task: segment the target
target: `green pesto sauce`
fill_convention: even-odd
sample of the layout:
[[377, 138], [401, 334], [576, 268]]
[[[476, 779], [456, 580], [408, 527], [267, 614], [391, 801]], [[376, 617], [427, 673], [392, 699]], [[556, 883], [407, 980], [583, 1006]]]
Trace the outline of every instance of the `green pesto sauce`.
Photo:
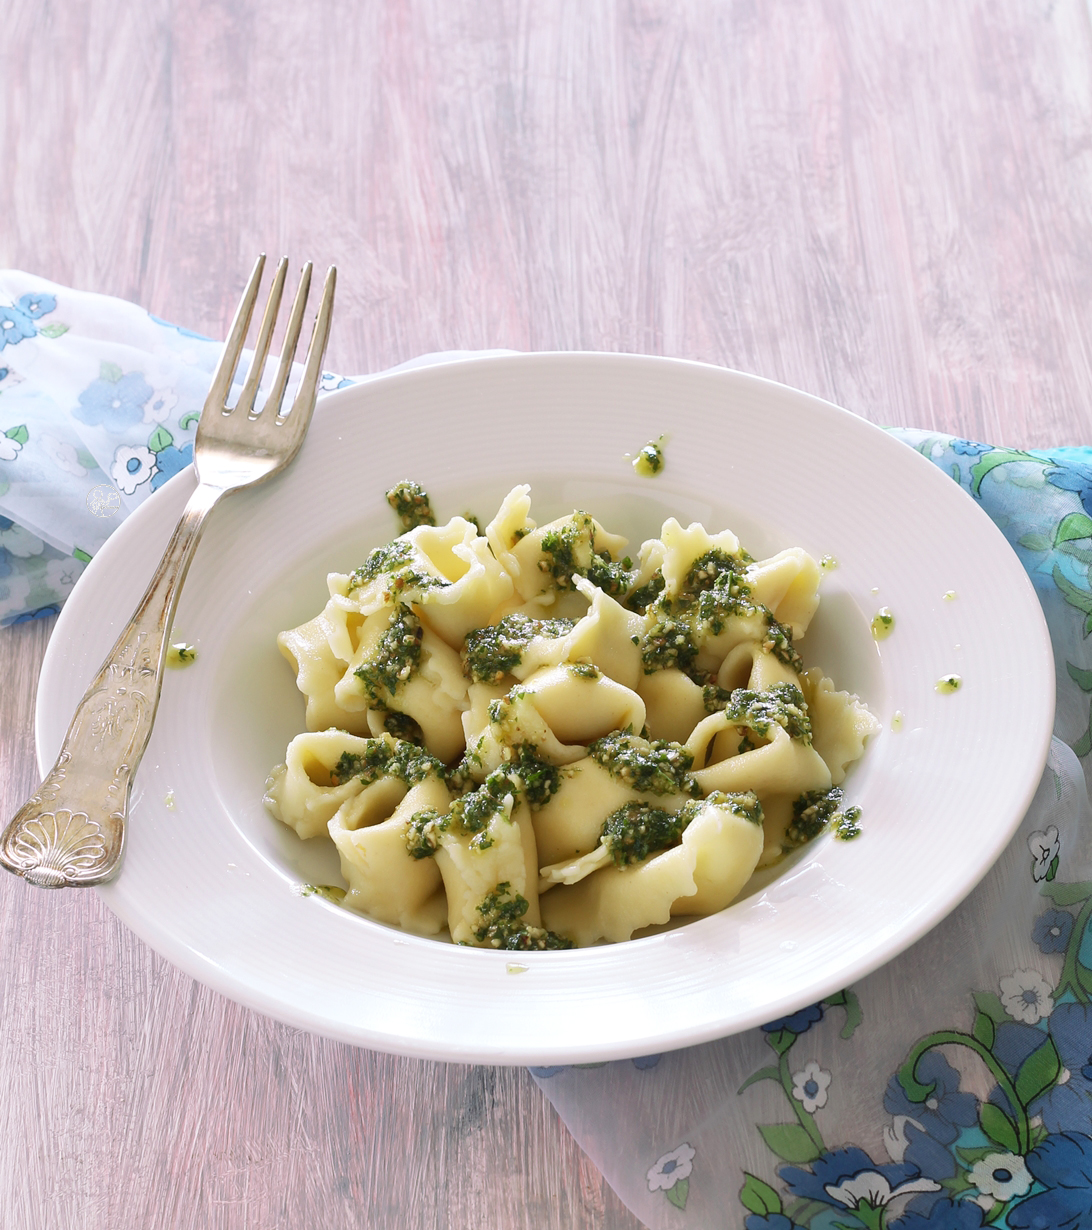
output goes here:
[[670, 600], [660, 599], [654, 619], [647, 628], [640, 642], [642, 664], [645, 675], [661, 670], [676, 668], [688, 673], [698, 655], [698, 647], [695, 641], [692, 627], [686, 618], [672, 613], [673, 604]]
[[409, 741], [396, 741], [393, 746], [385, 739], [368, 739], [364, 753], [343, 752], [331, 774], [331, 784], [336, 786], [358, 776], [366, 786], [384, 777], [396, 777], [409, 786], [418, 784], [431, 774], [444, 778], [445, 765], [421, 747]]
[[661, 740], [651, 741], [626, 731], [615, 731], [592, 743], [588, 749], [588, 755], [603, 767], [616, 779], [637, 792], [660, 795], [681, 793], [699, 797], [702, 791], [690, 772], [694, 755], [682, 744]]
[[791, 630], [777, 620], [768, 608], [752, 601], [750, 588], [745, 579], [745, 569], [751, 558], [745, 551], [735, 556], [715, 547], [695, 560], [675, 597], [663, 596], [663, 577], [658, 575], [659, 595], [649, 599], [635, 591], [626, 598], [626, 604], [636, 610], [648, 611], [652, 617], [640, 644], [644, 673], [651, 674], [664, 669], [679, 669], [700, 684], [707, 682], [695, 672], [694, 664], [698, 656], [698, 641], [702, 635], [720, 635], [729, 618], [763, 615], [767, 626], [761, 646], [784, 664], [799, 672], [803, 671], [803, 663], [793, 645]]
[[166, 657], [166, 665], [173, 669], [180, 669], [191, 664], [196, 660], [197, 652], [194, 645], [183, 642], [179, 642], [169, 646]]
[[873, 618], [870, 625], [873, 638], [878, 641], [885, 639], [894, 630], [895, 619], [889, 607], [882, 607]]
[[944, 593], [943, 598], [944, 600], [949, 601], [955, 600], [958, 596], [956, 590], [949, 590]]
[[941, 677], [935, 684], [935, 689], [938, 693], [945, 694], [950, 694], [959, 690], [962, 685], [962, 679], [960, 675], [956, 674], [950, 674]]
[[644, 614], [648, 608], [662, 593], [665, 587], [665, 581], [661, 571], [657, 570], [648, 582], [626, 594], [623, 600], [626, 607], [639, 614]]
[[540, 571], [549, 574], [559, 591], [574, 589], [573, 577], [582, 576], [611, 596], [623, 595], [629, 588], [632, 580], [632, 561], [628, 558], [618, 562], [612, 561], [609, 552], [596, 548], [596, 527], [590, 515], [577, 510], [562, 527], [544, 532], [540, 544], [543, 555], [539, 562]]
[[788, 852], [810, 841], [829, 827], [837, 840], [849, 841], [860, 835], [861, 808], [854, 806], [842, 809], [844, 794], [838, 786], [825, 791], [819, 790], [802, 794], [793, 803], [793, 820], [788, 829], [782, 844], [783, 852]]
[[708, 683], [702, 686], [703, 706], [707, 714], [713, 714], [724, 710], [726, 706], [731, 702], [732, 692], [714, 683]]
[[641, 862], [655, 852], [670, 848], [678, 844], [684, 832], [703, 803], [693, 799], [675, 814], [653, 805], [632, 800], [610, 814], [601, 828], [600, 842], [607, 847], [616, 866], [623, 866]]
[[572, 941], [540, 927], [527, 924], [523, 919], [530, 904], [523, 896], [513, 891], [510, 882], [505, 881], [497, 884], [493, 890], [482, 899], [477, 908], [482, 920], [473, 933], [476, 940], [484, 946], [510, 951], [555, 950], [573, 948]]
[[381, 704], [385, 696], [394, 696], [400, 687], [410, 679], [420, 665], [423, 628], [420, 619], [409, 607], [397, 605], [392, 612], [388, 626], [380, 638], [372, 657], [355, 671], [370, 699]]
[[805, 699], [800, 689], [794, 684], [782, 682], [760, 692], [740, 688], [733, 691], [724, 711], [728, 719], [745, 731], [738, 751], [750, 750], [757, 745], [749, 738], [749, 732], [766, 739], [774, 725], [782, 727], [791, 737], [807, 744], [811, 743], [812, 733], [810, 717]]
[[819, 790], [802, 793], [793, 803], [793, 819], [786, 832], [782, 845], [783, 851], [788, 852], [814, 839], [837, 817], [844, 795], [840, 787], [832, 787], [828, 790]]
[[511, 747], [512, 758], [506, 762], [503, 771], [508, 778], [516, 795], [520, 795], [533, 810], [544, 805], [560, 787], [562, 777], [560, 768], [542, 757], [535, 744], [521, 743]]
[[862, 813], [859, 807], [854, 806], [849, 808], [837, 818], [833, 826], [833, 834], [836, 839], [844, 841], [852, 840], [860, 836], [861, 832], [859, 821]]
[[593, 663], [587, 662], [566, 663], [569, 673], [576, 677], [593, 681], [598, 680], [601, 676], [601, 672]]
[[432, 526], [436, 524], [435, 518], [428, 495], [419, 484], [407, 480], [399, 483], [385, 494], [387, 501], [398, 517], [404, 530], [408, 531], [422, 525]]
[[891, 730], [896, 732], [902, 729], [904, 721], [904, 716], [902, 712], [897, 709], [892, 716], [890, 726]]
[[424, 591], [449, 585], [447, 580], [413, 567], [412, 562], [414, 551], [412, 544], [404, 538], [399, 538], [386, 545], [370, 552], [364, 563], [349, 576], [349, 592], [384, 575], [388, 578], [387, 595], [409, 598]]
[[650, 441], [643, 446], [633, 461], [633, 468], [640, 475], [644, 477], [651, 477], [661, 472], [664, 466], [664, 454], [659, 441]]
[[720, 791], [713, 791], [705, 798], [705, 804], [724, 806], [741, 818], [754, 825], [761, 826], [765, 818], [761, 802], [753, 791], [728, 793]]
[[772, 653], [778, 660], [798, 673], [803, 673], [803, 663], [792, 642], [791, 630], [777, 621], [769, 610], [763, 607], [767, 622], [767, 631], [762, 643], [762, 648], [766, 651]]
[[737, 594], [747, 595], [750, 589], [742, 580], [747, 561], [743, 558], [734, 556], [720, 548], [713, 548], [694, 561], [679, 591], [679, 598], [685, 601], [693, 600], [699, 595], [717, 588], [727, 589], [730, 583]]
[[820, 567], [825, 571], [829, 571], [838, 568], [838, 562], [836, 558], [829, 554], [823, 556], [820, 561]]
[[308, 897], [316, 895], [337, 905], [341, 905], [346, 895], [346, 889], [333, 885], [322, 885], [304, 884], [300, 891], [302, 896]]
[[383, 729], [393, 737], [423, 747], [425, 742], [422, 729], [418, 723], [408, 715], [400, 712], [382, 710], [381, 706], [376, 706], [375, 711], [382, 713]]
[[523, 614], [516, 613], [504, 617], [495, 625], [472, 629], [466, 636], [462, 656], [465, 673], [475, 682], [495, 683], [519, 665], [528, 646], [536, 636], [556, 639], [566, 635], [574, 627], [574, 621], [567, 619], [535, 619]]

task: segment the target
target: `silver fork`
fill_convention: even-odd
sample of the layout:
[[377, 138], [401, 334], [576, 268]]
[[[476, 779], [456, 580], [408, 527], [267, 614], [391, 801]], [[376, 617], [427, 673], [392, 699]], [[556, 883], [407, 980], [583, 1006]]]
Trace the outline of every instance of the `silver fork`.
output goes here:
[[278, 264], [258, 334], [253, 362], [234, 408], [226, 405], [259, 291], [265, 258], [260, 255], [238, 308], [197, 429], [193, 462], [199, 481], [182, 514], [156, 572], [136, 610], [77, 707], [57, 761], [34, 796], [17, 812], [0, 837], [0, 865], [41, 887], [89, 886], [107, 881], [117, 873], [123, 854], [131, 784], [150, 736], [159, 699], [168, 640], [178, 597], [209, 511], [223, 495], [268, 479], [291, 463], [301, 445], [315, 405], [332, 312], [337, 270], [329, 269], [307, 354], [302, 380], [289, 413], [280, 413], [307, 302], [312, 265], [305, 265], [290, 315], [277, 373], [262, 409], [254, 407], [281, 301], [287, 269], [287, 257]]

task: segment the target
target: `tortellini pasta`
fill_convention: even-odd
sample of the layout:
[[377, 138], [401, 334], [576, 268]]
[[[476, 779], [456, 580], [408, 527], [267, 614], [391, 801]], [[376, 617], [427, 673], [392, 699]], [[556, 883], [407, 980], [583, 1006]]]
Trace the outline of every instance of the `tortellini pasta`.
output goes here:
[[463, 516], [436, 527], [421, 489], [406, 484], [397, 490], [422, 519], [350, 574], [330, 574], [324, 611], [277, 638], [306, 700], [306, 726], [267, 781], [266, 807], [303, 839], [332, 838], [347, 888], [327, 887], [324, 894], [382, 923], [464, 944], [523, 951], [622, 941], [670, 920], [719, 912], [736, 898], [755, 871], [832, 826], [853, 826], [857, 809], [843, 809], [840, 783], [879, 725], [859, 699], [837, 687], [818, 667], [806, 671], [796, 649], [818, 607], [821, 571], [799, 547], [755, 562], [731, 532], [671, 520], [631, 558], [624, 542], [583, 511], [536, 526], [528, 487], [515, 487], [484, 531]]

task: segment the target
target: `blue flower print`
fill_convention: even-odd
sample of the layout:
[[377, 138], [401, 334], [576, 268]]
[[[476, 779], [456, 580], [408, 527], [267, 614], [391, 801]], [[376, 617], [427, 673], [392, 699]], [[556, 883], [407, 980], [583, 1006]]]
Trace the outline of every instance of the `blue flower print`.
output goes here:
[[810, 1171], [799, 1167], [785, 1166], [779, 1168], [779, 1175], [792, 1194], [839, 1208], [854, 1210], [862, 1206], [874, 1209], [884, 1206], [897, 1196], [914, 1193], [940, 1191], [940, 1184], [922, 1176], [918, 1167], [906, 1164], [877, 1164], [858, 1146], [850, 1146], [825, 1152], [813, 1163]]
[[958, 454], [968, 456], [977, 456], [991, 451], [993, 446], [974, 441], [954, 437], [951, 442], [951, 449]]
[[823, 1019], [825, 1007], [822, 1003], [816, 1003], [787, 1016], [778, 1019], [761, 1026], [762, 1031], [769, 1033], [776, 1033], [784, 1030], [795, 1035], [801, 1035], [805, 1033], [815, 1024]]
[[959, 1230], [980, 1230], [987, 1225], [985, 1213], [981, 1206], [971, 1199], [953, 1200], [947, 1197], [936, 1200], [926, 1214], [910, 1211], [889, 1224], [889, 1230]]
[[768, 1214], [751, 1214], [744, 1219], [745, 1230], [797, 1230], [797, 1225], [782, 1213], [770, 1213]]
[[908, 1142], [900, 1160], [937, 1179], [954, 1179], [956, 1172], [955, 1159], [947, 1146], [956, 1141], [962, 1129], [975, 1126], [978, 1120], [977, 1100], [973, 1095], [959, 1090], [959, 1074], [940, 1053], [931, 1050], [919, 1060], [915, 1075], [924, 1084], [934, 1084], [934, 1090], [924, 1103], [915, 1103], [908, 1098], [896, 1075], [891, 1077], [884, 1098], [884, 1107], [897, 1121], [902, 1117], [901, 1136]]
[[193, 442], [185, 444], [180, 450], [177, 446], [171, 445], [155, 454], [158, 470], [151, 478], [151, 490], [155, 491], [165, 482], [183, 469], [193, 461]]
[[56, 307], [56, 297], [50, 294], [37, 294], [29, 293], [20, 297], [17, 303], [18, 308], [33, 320], [37, 320], [42, 316], [52, 312]]
[[102, 426], [110, 432], [120, 432], [142, 419], [144, 405], [152, 395], [153, 390], [140, 372], [130, 372], [113, 381], [99, 377], [79, 395], [79, 407], [72, 411], [73, 415], [81, 421], [92, 426]]
[[1092, 468], [1071, 461], [1065, 467], [1047, 471], [1045, 477], [1050, 484], [1061, 489], [1077, 492], [1086, 513], [1092, 517]]
[[1007, 1222], [1011, 1230], [1083, 1230], [1092, 1225], [1092, 1137], [1068, 1133], [1049, 1136], [1027, 1156], [1026, 1163], [1031, 1173], [1047, 1190], [1032, 1195], [1008, 1211]]
[[1061, 1064], [1068, 1076], [1057, 1083], [1030, 1108], [1032, 1113], [1041, 1115], [1047, 1131], [1056, 1133], [1075, 1128], [1087, 1131], [1092, 1119], [1092, 1006], [1065, 1002], [1057, 1006], [1050, 1020], [1049, 1031], [1056, 1046]]
[[35, 337], [37, 330], [32, 319], [29, 315], [18, 307], [10, 307], [0, 306], [0, 350], [9, 345], [14, 345], [25, 339]]
[[10, 626], [50, 617], [59, 614], [60, 608], [59, 604], [52, 604], [27, 612], [23, 612], [10, 621]]
[[559, 1066], [531, 1066], [529, 1069], [530, 1073], [537, 1078], [543, 1079], [552, 1077], [565, 1070], [567, 1065]]
[[1050, 909], [1037, 918], [1034, 924], [1032, 935], [1033, 940], [1044, 954], [1062, 953], [1066, 950], [1073, 928], [1073, 916], [1067, 911]]
[[662, 1057], [662, 1053], [632, 1058], [632, 1062], [633, 1066], [640, 1070], [646, 1070], [655, 1067], [660, 1061]]

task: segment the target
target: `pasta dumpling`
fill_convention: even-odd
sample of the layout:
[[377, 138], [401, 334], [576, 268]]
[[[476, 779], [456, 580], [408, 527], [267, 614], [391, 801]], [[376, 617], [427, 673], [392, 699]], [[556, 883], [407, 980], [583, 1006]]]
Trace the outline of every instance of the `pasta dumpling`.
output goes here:
[[277, 638], [305, 700], [305, 725], [267, 781], [266, 807], [304, 840], [332, 839], [347, 888], [325, 890], [344, 905], [381, 923], [467, 945], [524, 951], [623, 941], [650, 927], [722, 910], [738, 896], [753, 873], [828, 829], [855, 829], [857, 810], [843, 806], [842, 781], [879, 726], [860, 698], [843, 691], [819, 668], [805, 669], [797, 647], [818, 608], [821, 569], [800, 547], [755, 562], [732, 532], [670, 520], [635, 552], [583, 510], [537, 526], [527, 486], [513, 488], [483, 532], [467, 515], [435, 526], [426, 495], [410, 483], [395, 489], [407, 532], [370, 554], [355, 572], [328, 576], [329, 598], [320, 614]]

